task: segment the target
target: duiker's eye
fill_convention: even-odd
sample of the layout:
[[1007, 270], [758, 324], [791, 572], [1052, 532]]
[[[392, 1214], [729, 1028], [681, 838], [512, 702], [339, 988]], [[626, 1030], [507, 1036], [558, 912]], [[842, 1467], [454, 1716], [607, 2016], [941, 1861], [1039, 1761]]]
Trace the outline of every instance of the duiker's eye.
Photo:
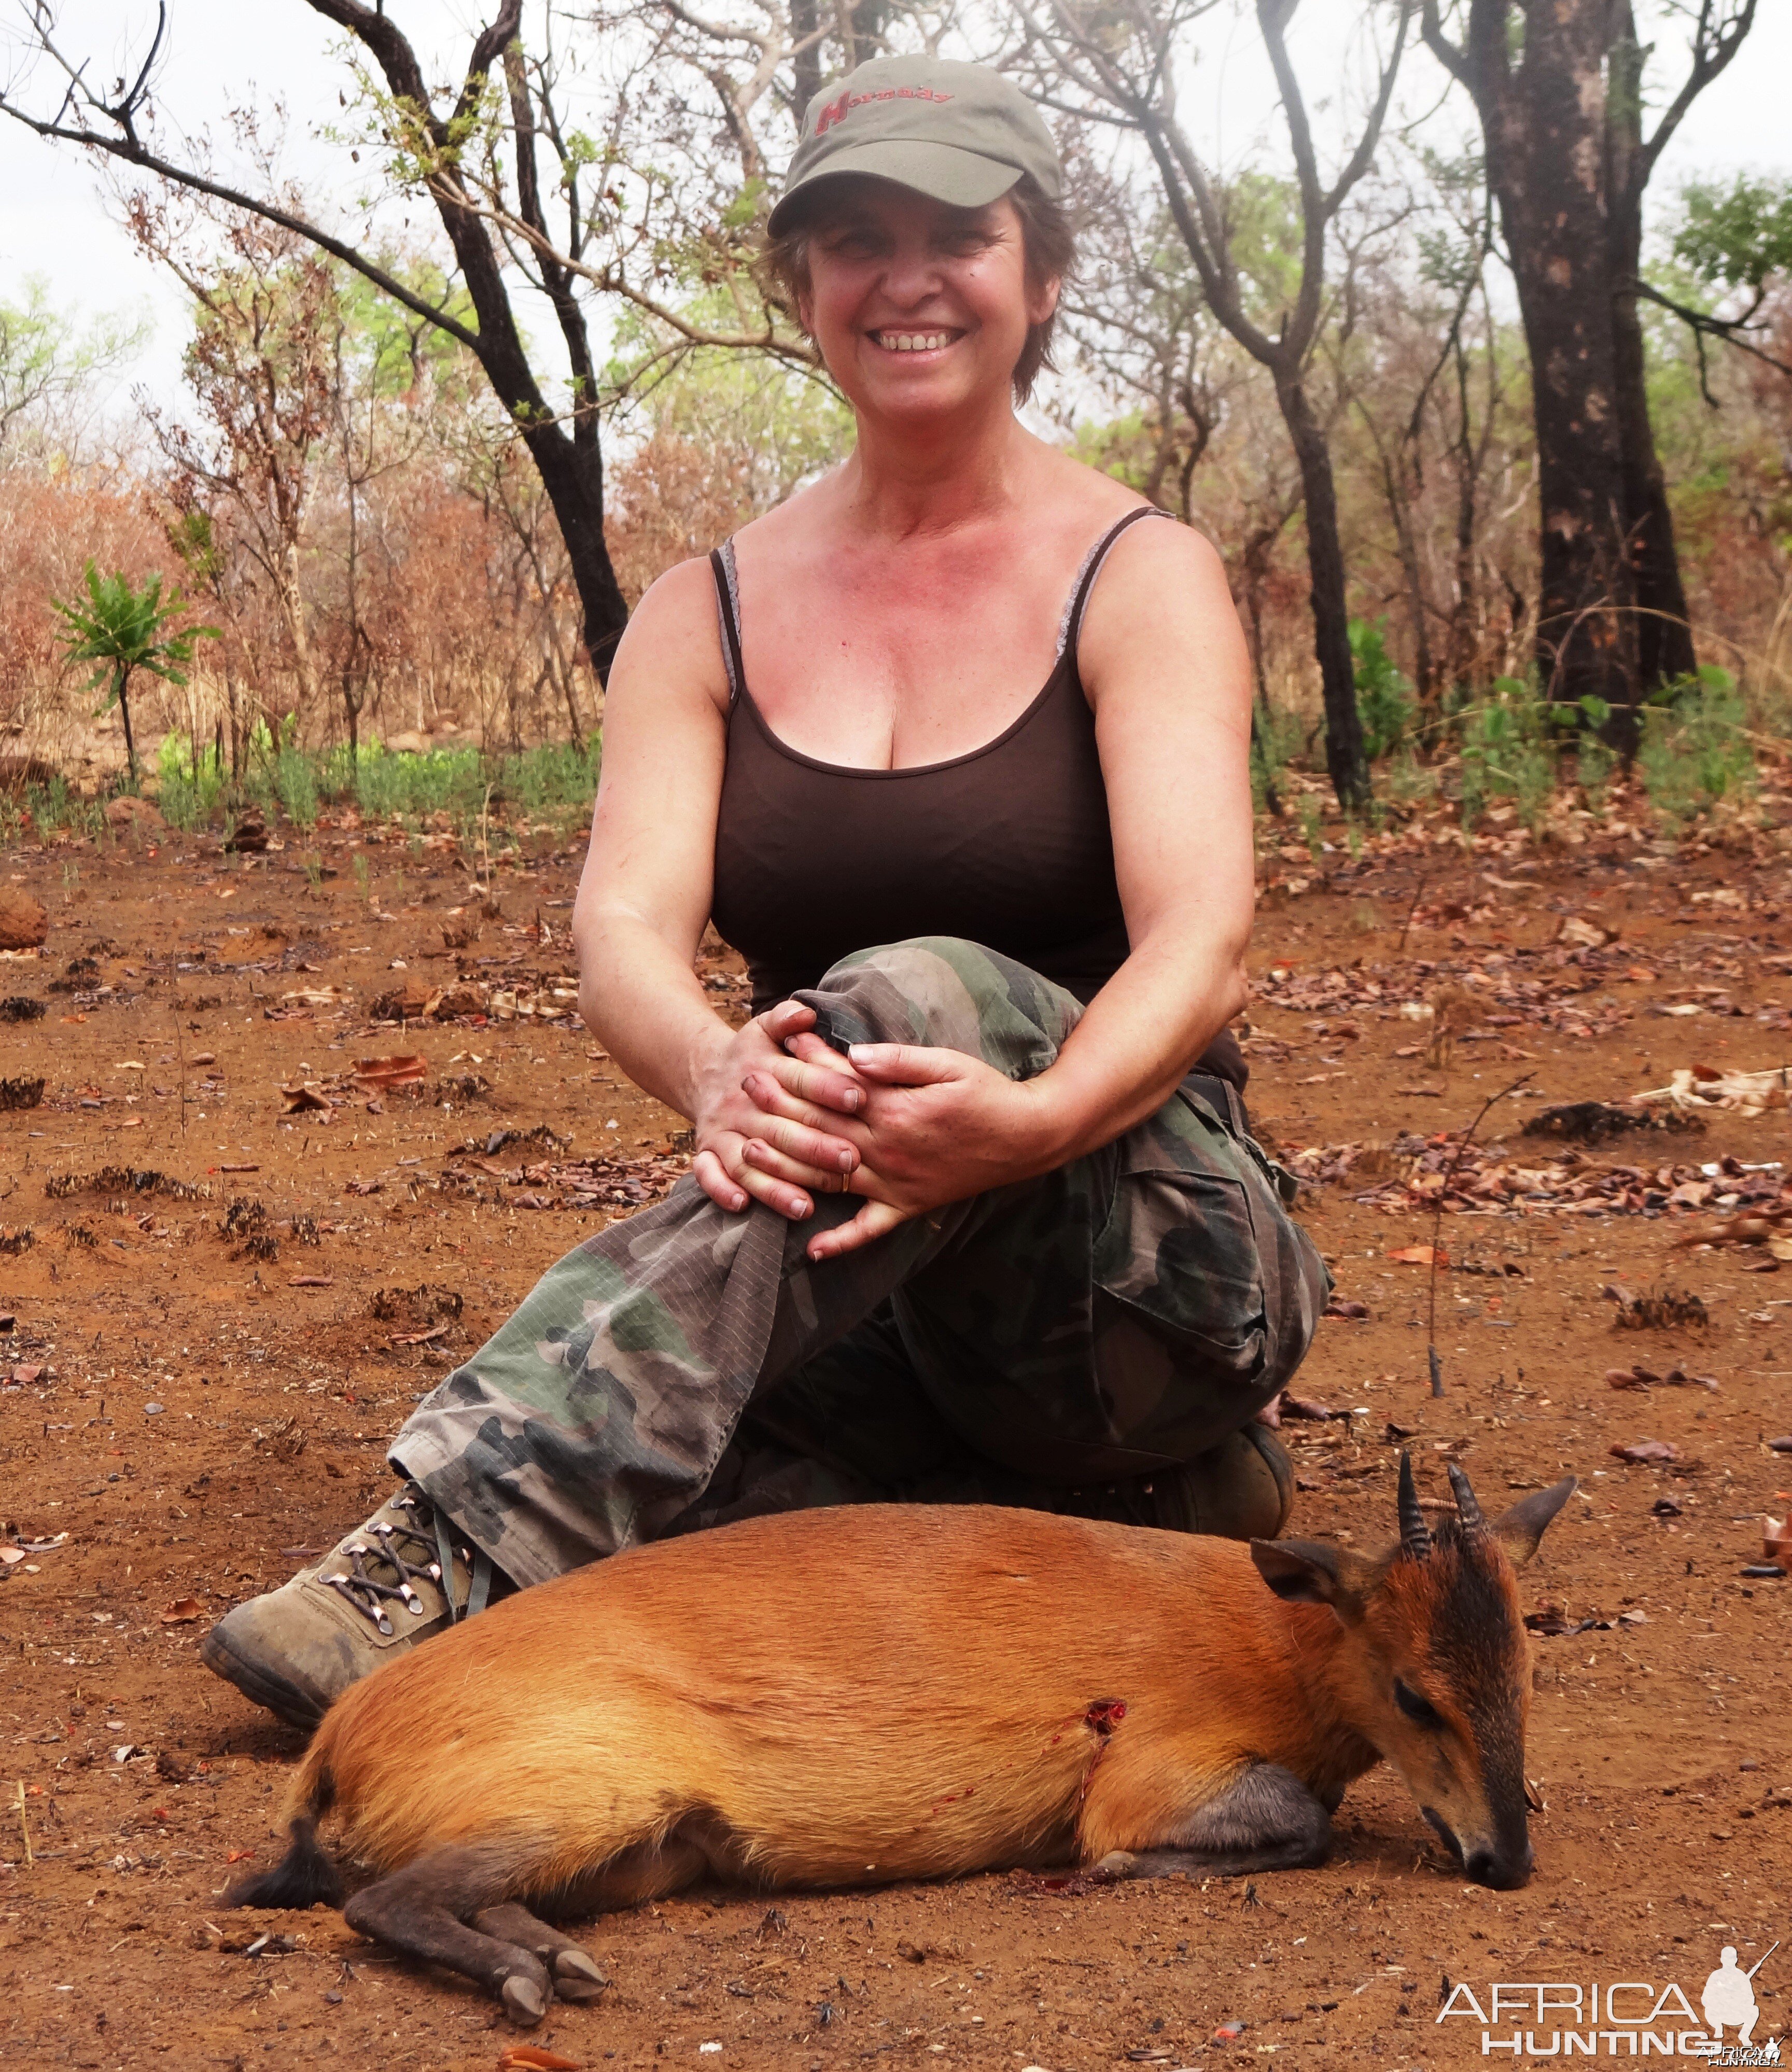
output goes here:
[[1432, 1704], [1397, 1678], [1394, 1684], [1394, 1693], [1398, 1707], [1408, 1719], [1419, 1725], [1432, 1727], [1442, 1725], [1441, 1716]]

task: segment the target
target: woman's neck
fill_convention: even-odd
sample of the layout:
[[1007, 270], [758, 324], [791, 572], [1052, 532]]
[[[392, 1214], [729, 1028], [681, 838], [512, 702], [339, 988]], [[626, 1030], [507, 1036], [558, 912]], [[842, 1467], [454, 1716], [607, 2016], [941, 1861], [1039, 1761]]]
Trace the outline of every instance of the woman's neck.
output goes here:
[[942, 535], [1019, 508], [1025, 501], [1024, 484], [1035, 471], [1040, 443], [1019, 424], [1004, 399], [1001, 409], [968, 423], [960, 419], [919, 434], [912, 426], [890, 426], [860, 417], [857, 446], [836, 479], [844, 522], [870, 540], [893, 543], [920, 534]]

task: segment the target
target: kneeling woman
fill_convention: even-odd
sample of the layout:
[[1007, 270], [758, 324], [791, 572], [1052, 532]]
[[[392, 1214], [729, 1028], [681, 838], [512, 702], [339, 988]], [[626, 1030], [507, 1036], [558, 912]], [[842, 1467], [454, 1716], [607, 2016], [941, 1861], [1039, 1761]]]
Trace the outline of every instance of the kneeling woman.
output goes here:
[[[1023, 97], [994, 72], [931, 60], [882, 60], [859, 68], [810, 111], [768, 256], [857, 421], [851, 458], [710, 556], [672, 569], [642, 599], [610, 677], [602, 781], [575, 919], [585, 1020], [634, 1079], [695, 1124], [694, 1172], [663, 1204], [606, 1229], [554, 1266], [492, 1340], [429, 1397], [393, 1442], [404, 1490], [315, 1569], [231, 1613], [207, 1639], [205, 1660], [255, 1700], [304, 1725], [356, 1676], [489, 1599], [639, 1541], [777, 1508], [878, 1499], [997, 1502], [1242, 1536], [1276, 1533], [1289, 1509], [1287, 1459], [1256, 1414], [1283, 1387], [1309, 1346], [1328, 1281], [1243, 1124], [1242, 1060], [1224, 1026], [1240, 1008], [1253, 900], [1247, 656], [1219, 558], [1204, 540], [1025, 431], [1014, 413], [1046, 358], [1070, 245], [1050, 135]], [[692, 969], [711, 918], [750, 964], [755, 1013], [738, 1031], [718, 1019]]]

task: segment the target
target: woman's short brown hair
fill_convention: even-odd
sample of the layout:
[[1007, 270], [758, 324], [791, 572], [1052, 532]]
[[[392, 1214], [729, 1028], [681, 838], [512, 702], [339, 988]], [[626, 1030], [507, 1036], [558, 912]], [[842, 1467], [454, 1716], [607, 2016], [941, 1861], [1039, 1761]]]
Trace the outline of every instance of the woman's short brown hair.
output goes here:
[[[1075, 236], [1062, 204], [1048, 197], [1030, 175], [1022, 175], [1008, 193], [1021, 224], [1028, 287], [1035, 288], [1050, 279], [1065, 280], [1074, 269], [1076, 256]], [[809, 204], [780, 235], [766, 238], [758, 263], [774, 302], [799, 323], [800, 300], [810, 292], [809, 243], [824, 215], [828, 183], [821, 186]], [[1031, 326], [1012, 377], [1016, 404], [1027, 401], [1041, 372], [1055, 366], [1052, 354], [1056, 320], [1056, 309], [1041, 323]]]

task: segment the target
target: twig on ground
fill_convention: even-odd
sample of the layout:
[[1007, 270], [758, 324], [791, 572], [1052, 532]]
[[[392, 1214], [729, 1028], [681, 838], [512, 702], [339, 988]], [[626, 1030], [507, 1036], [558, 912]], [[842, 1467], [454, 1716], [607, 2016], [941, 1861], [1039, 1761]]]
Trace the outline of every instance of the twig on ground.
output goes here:
[[1439, 1188], [1433, 1208], [1431, 1255], [1428, 1268], [1428, 1363], [1432, 1397], [1443, 1396], [1442, 1363], [1436, 1343], [1435, 1316], [1441, 1220], [1444, 1202], [1463, 1159], [1482, 1120], [1494, 1104], [1513, 1094], [1536, 1075], [1528, 1072], [1488, 1098], [1464, 1133], [1455, 1156]]
[[1417, 905], [1423, 894], [1426, 880], [1422, 872], [1416, 886], [1404, 925], [1396, 954], [1404, 955]]

